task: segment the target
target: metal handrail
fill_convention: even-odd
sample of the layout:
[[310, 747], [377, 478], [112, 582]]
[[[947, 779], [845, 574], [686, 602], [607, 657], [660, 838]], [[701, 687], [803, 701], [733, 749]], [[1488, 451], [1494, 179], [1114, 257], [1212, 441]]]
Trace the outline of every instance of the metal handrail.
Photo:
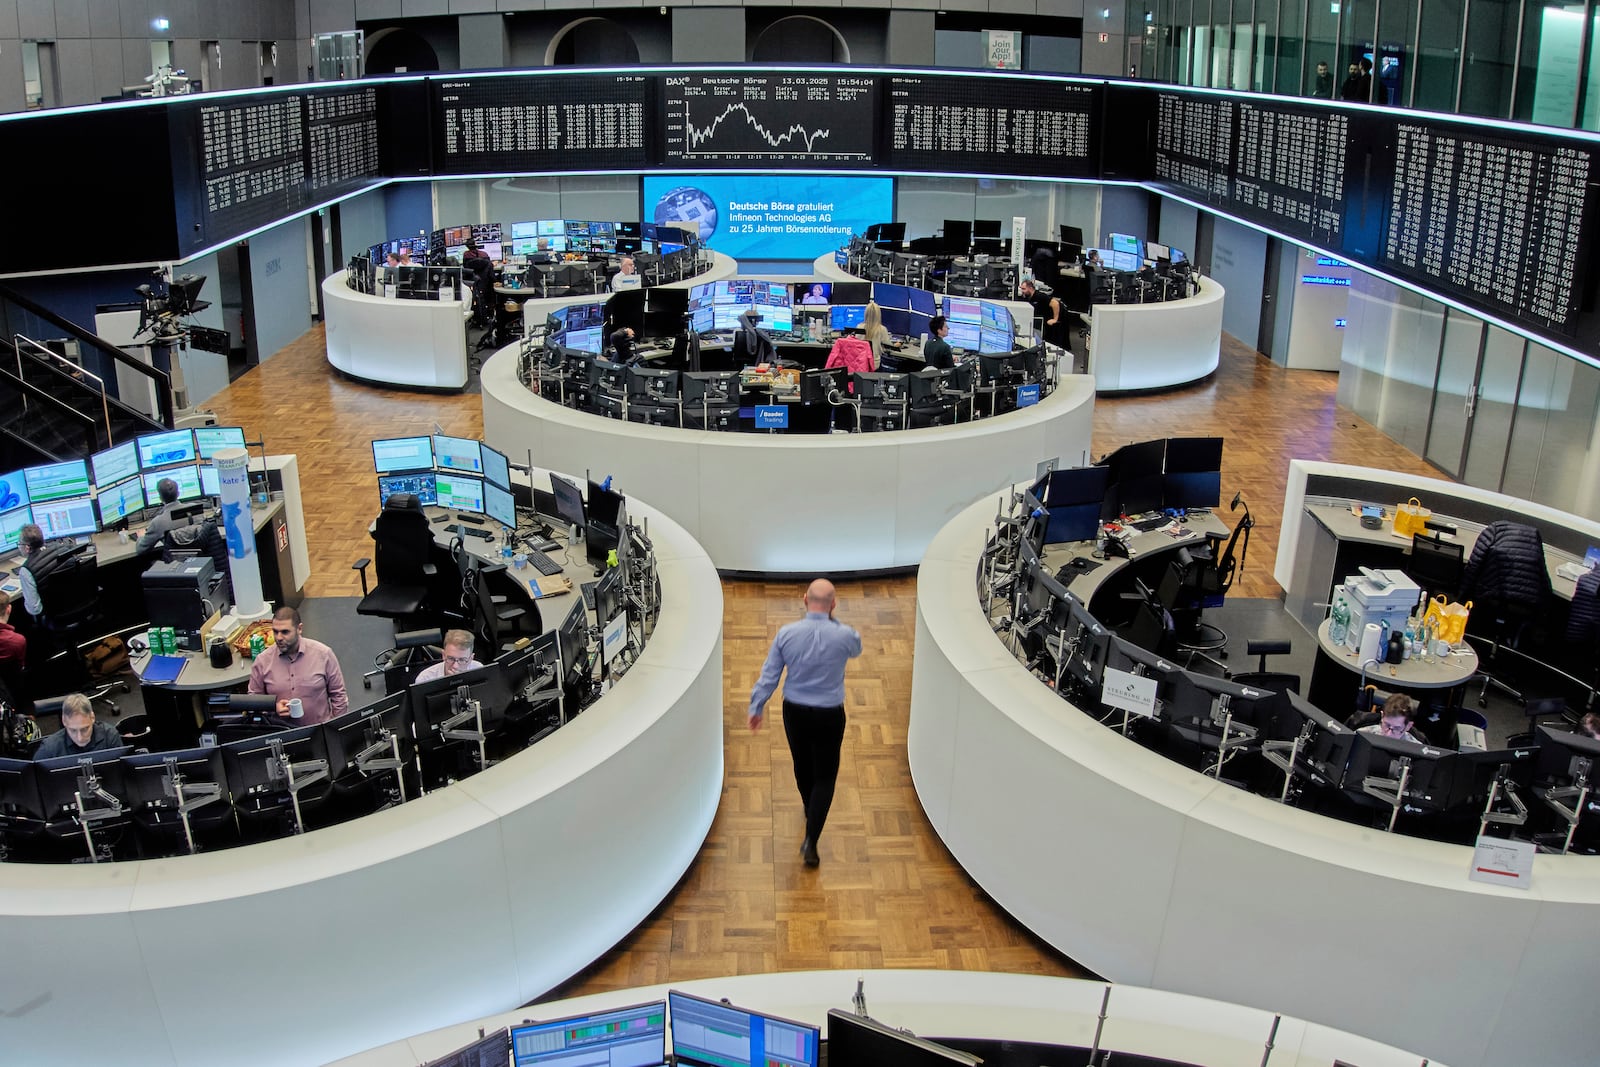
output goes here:
[[115, 443], [112, 438], [108, 399], [104, 380], [99, 376], [55, 352], [47, 347], [20, 334], [13, 334], [13, 343], [17, 361], [17, 374], [19, 381], [24, 379], [22, 359], [23, 343], [27, 344], [31, 348], [62, 365], [64, 372], [75, 378], [80, 377], [90, 379], [98, 386], [102, 409], [102, 422], [105, 432], [105, 447], [109, 448]]

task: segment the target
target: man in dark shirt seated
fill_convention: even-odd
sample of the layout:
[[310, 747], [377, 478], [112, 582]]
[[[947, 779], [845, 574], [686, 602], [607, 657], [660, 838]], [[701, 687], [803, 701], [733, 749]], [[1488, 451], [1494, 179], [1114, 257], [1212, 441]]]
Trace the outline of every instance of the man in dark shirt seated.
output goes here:
[[630, 327], [622, 327], [611, 334], [609, 339], [615, 362], [626, 365], [634, 364], [636, 358], [635, 341], [635, 331]]
[[0, 677], [8, 668], [19, 672], [26, 668], [27, 641], [10, 623], [12, 596], [0, 590]]
[[954, 365], [952, 348], [945, 339], [949, 331], [948, 323], [945, 316], [939, 315], [931, 318], [928, 339], [923, 346], [923, 356], [926, 367], [942, 369], [952, 369]]
[[34, 759], [41, 760], [70, 755], [81, 755], [122, 747], [125, 742], [115, 727], [107, 723], [98, 722], [91, 701], [82, 694], [73, 693], [64, 698], [61, 714], [62, 729], [46, 738], [35, 752]]

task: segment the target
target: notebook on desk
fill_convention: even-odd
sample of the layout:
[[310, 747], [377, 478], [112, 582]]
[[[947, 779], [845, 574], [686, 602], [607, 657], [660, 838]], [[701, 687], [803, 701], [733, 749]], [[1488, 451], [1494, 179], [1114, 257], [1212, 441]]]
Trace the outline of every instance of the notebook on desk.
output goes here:
[[140, 676], [141, 683], [149, 685], [174, 683], [181, 674], [187, 662], [187, 658], [180, 656], [154, 655], [149, 658]]

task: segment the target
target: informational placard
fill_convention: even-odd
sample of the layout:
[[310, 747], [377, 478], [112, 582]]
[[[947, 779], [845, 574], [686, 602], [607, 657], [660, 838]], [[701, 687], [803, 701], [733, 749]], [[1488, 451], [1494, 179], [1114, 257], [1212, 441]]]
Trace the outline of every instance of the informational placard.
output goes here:
[[1157, 680], [1106, 666], [1103, 671], [1101, 700], [1106, 706], [1143, 717], [1154, 718], [1156, 714]]
[[1093, 85], [1069, 82], [1007, 83], [1004, 79], [898, 75], [886, 79], [888, 125], [884, 162], [895, 168], [935, 170], [989, 170], [997, 173], [1036, 174], [1064, 177], [1097, 175], [1095, 124], [1099, 90]]
[[567, 75], [510, 75], [444, 79], [434, 84], [435, 174], [509, 173], [642, 166], [648, 161], [646, 119], [650, 82], [645, 76], [628, 74], [575, 74]]
[[1532, 870], [1536, 849], [1533, 843], [1486, 837], [1479, 837], [1476, 842], [1468, 875], [1470, 880], [1527, 890], [1530, 886]]
[[875, 153], [876, 77], [825, 72], [702, 73], [664, 76], [660, 120], [664, 135], [664, 163], [690, 167], [761, 166], [784, 164], [871, 165]]

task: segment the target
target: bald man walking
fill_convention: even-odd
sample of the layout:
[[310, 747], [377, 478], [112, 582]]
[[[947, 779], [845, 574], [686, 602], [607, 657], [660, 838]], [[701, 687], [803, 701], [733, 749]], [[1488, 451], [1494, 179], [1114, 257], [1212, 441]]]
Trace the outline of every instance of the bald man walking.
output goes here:
[[844, 705], [844, 675], [848, 661], [862, 654], [862, 641], [856, 630], [835, 620], [836, 595], [832, 582], [817, 578], [804, 593], [805, 617], [780, 628], [750, 698], [749, 721], [752, 732], [760, 728], [766, 706], [787, 668], [783, 706], [784, 728], [793, 759], [795, 776], [806, 814], [806, 835], [800, 850], [806, 866], [815, 867], [821, 862], [817, 847], [834, 793], [846, 720]]

